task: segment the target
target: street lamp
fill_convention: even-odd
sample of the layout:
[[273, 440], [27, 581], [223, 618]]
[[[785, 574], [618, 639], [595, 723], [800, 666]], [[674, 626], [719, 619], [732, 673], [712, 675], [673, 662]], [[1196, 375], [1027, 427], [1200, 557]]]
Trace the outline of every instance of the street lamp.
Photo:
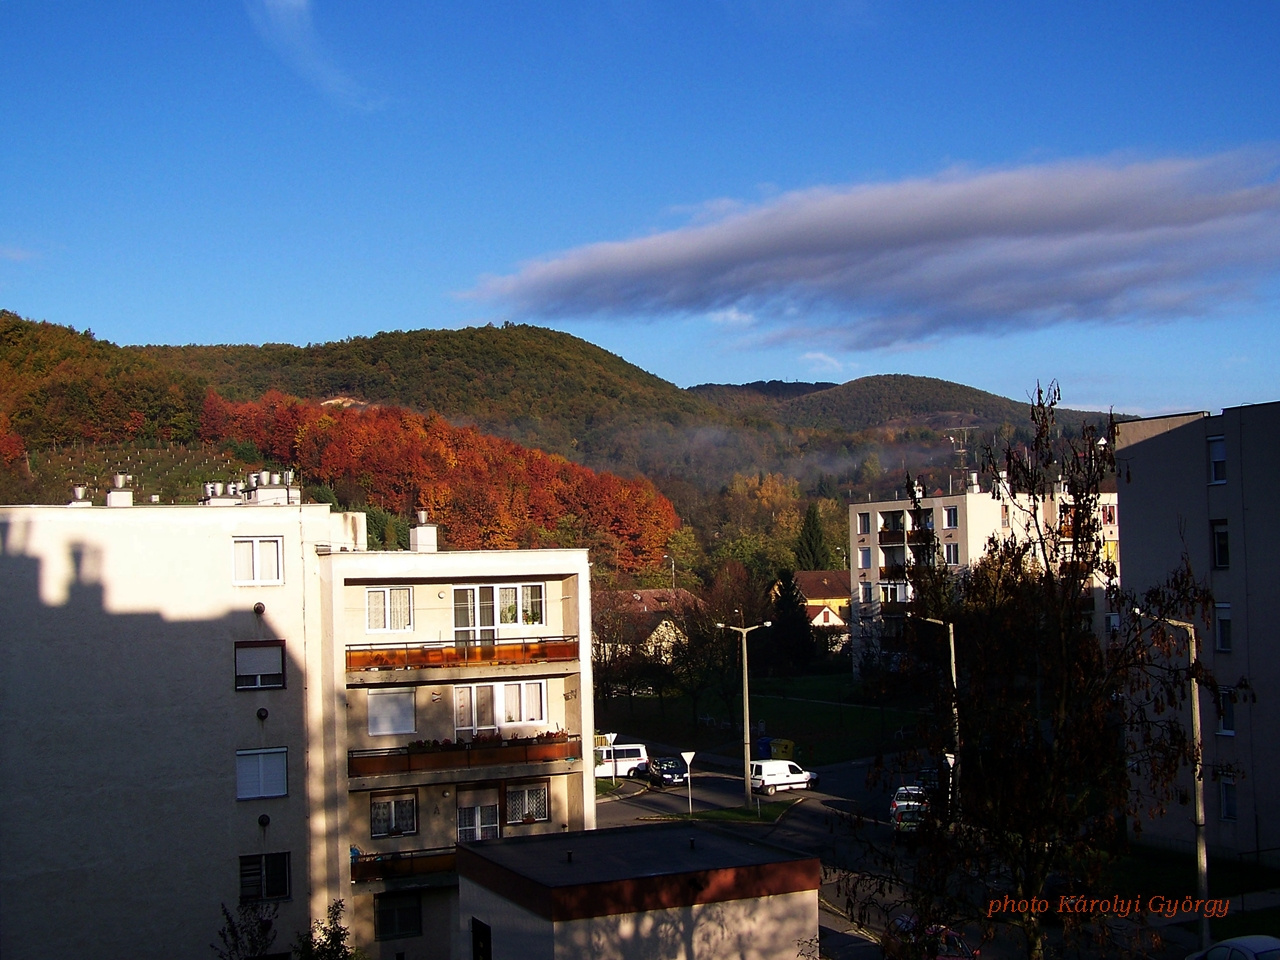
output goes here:
[[676, 587], [675, 560], [673, 556], [669, 555], [663, 555], [663, 559], [670, 561], [671, 568], [672, 590], [674, 591]]
[[693, 814], [692, 801], [692, 771], [691, 767], [692, 761], [696, 755], [694, 751], [688, 751], [680, 753], [686, 765], [686, 778], [688, 791], [689, 815], [691, 820]]
[[[1198, 638], [1196, 626], [1191, 622], [1165, 617], [1150, 617], [1135, 607], [1132, 612], [1135, 616], [1181, 628], [1187, 632], [1189, 639], [1189, 657], [1190, 707], [1193, 745], [1195, 750], [1193, 776], [1194, 817], [1197, 870], [1197, 895], [1199, 899], [1208, 900], [1208, 872], [1205, 826], [1203, 773], [1203, 748], [1199, 700], [1200, 693], [1196, 667], [1198, 660]], [[1200, 922], [1201, 949], [1207, 949], [1210, 944], [1210, 924], [1207, 916], [1202, 916]]]
[[750, 723], [747, 634], [761, 627], [771, 627], [771, 620], [747, 627], [741, 627], [717, 623], [716, 628], [732, 630], [740, 635], [742, 648], [743, 686], [743, 744], [744, 766], [744, 786], [745, 806], [750, 807], [752, 803], [750, 775]]
[[953, 819], [957, 819], [960, 805], [959, 790], [961, 758], [960, 730], [958, 704], [959, 698], [956, 659], [956, 653], [953, 622], [932, 618], [919, 618], [926, 622], [946, 627], [948, 632], [950, 669], [952, 684], [952, 709], [954, 756], [954, 765], [950, 771], [951, 779], [949, 794], [949, 805], [953, 812]]

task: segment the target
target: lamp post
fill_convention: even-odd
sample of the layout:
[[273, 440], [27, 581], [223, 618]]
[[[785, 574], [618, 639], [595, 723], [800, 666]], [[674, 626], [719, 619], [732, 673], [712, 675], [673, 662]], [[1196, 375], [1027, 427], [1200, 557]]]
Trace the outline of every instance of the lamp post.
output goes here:
[[[1144, 614], [1136, 607], [1132, 612], [1137, 617], [1141, 617], [1180, 628], [1187, 632], [1189, 640], [1190, 713], [1192, 741], [1195, 752], [1193, 775], [1194, 824], [1197, 870], [1197, 898], [1208, 900], [1207, 854], [1205, 823], [1203, 775], [1203, 747], [1200, 708], [1200, 686], [1197, 678], [1198, 638], [1196, 626], [1191, 622], [1165, 617], [1154, 618]], [[1200, 938], [1202, 951], [1210, 946], [1210, 923], [1207, 915], [1200, 918]]]
[[954, 754], [955, 758], [951, 772], [951, 781], [949, 795], [949, 804], [953, 810], [953, 814], [958, 815], [960, 804], [959, 786], [961, 761], [960, 742], [960, 730], [958, 704], [958, 685], [954, 631], [954, 624], [949, 621], [944, 621], [934, 618], [921, 618], [926, 622], [946, 627], [948, 634], [950, 669], [952, 684], [952, 717]]
[[616, 787], [617, 763], [616, 751], [613, 748], [617, 736], [617, 732], [612, 732], [605, 735], [607, 743], [610, 749], [610, 753], [612, 766], [611, 784]]
[[670, 555], [664, 555], [662, 559], [670, 561], [671, 569], [671, 587], [674, 592], [676, 588], [675, 559]]
[[743, 688], [743, 745], [744, 767], [744, 788], [745, 806], [750, 807], [752, 803], [750, 769], [750, 733], [749, 688], [747, 635], [758, 628], [771, 626], [771, 620], [747, 627], [741, 627], [717, 623], [717, 628], [732, 630], [740, 635], [742, 648]]

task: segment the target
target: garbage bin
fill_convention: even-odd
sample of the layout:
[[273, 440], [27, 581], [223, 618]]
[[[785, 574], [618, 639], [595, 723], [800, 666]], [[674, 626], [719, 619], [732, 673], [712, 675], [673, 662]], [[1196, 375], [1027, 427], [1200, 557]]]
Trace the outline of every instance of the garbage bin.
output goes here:
[[760, 759], [769, 759], [773, 757], [771, 745], [773, 741], [768, 737], [760, 737], [755, 742], [755, 758]]
[[770, 755], [772, 759], [779, 759], [792, 760], [794, 757], [794, 742], [790, 740], [774, 738], [770, 742], [770, 747], [771, 751]]

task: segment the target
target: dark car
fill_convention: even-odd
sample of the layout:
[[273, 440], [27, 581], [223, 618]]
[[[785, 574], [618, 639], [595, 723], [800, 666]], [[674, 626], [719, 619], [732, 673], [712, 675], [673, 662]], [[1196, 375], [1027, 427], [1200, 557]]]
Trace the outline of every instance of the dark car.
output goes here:
[[899, 916], [890, 920], [881, 944], [885, 957], [891, 960], [903, 960], [921, 955], [939, 960], [980, 960], [980, 949], [971, 948], [961, 935], [950, 929], [935, 925], [922, 929], [916, 918], [909, 916]]
[[1207, 950], [1194, 953], [1188, 956], [1187, 960], [1280, 960], [1280, 939], [1265, 935], [1253, 935], [1233, 938], [1219, 942]]
[[685, 784], [687, 776], [687, 768], [681, 759], [672, 757], [659, 757], [650, 759], [648, 770], [649, 785], [659, 788], [667, 786]]

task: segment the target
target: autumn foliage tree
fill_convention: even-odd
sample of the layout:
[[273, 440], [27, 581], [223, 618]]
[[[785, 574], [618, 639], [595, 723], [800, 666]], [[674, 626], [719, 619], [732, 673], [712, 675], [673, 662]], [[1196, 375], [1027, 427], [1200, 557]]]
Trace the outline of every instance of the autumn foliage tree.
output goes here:
[[203, 404], [200, 431], [205, 442], [249, 444], [265, 458], [295, 467], [308, 482], [328, 485], [349, 502], [358, 499], [403, 517], [424, 509], [441, 526], [451, 546], [460, 549], [499, 549], [546, 546], [594, 548], [601, 563], [629, 572], [655, 565], [661, 558], [668, 540], [679, 524], [672, 506], [648, 481], [599, 473], [551, 455], [467, 428], [454, 427], [441, 418], [396, 408], [343, 408], [302, 401], [273, 390], [256, 402], [232, 403], [210, 391]]

